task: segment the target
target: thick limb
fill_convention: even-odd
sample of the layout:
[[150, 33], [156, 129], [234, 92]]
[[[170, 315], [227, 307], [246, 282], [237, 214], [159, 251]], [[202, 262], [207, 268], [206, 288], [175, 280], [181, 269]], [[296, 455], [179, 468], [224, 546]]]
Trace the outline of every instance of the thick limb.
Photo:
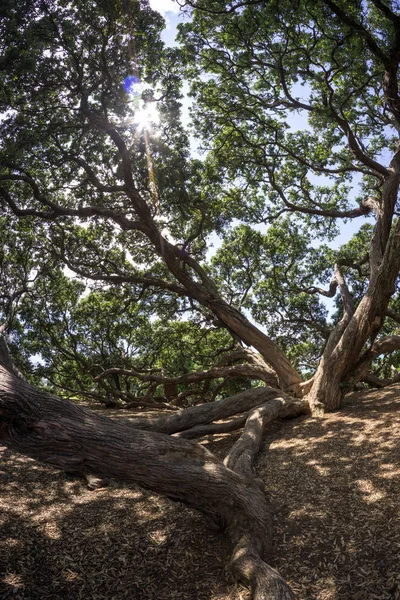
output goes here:
[[271, 548], [271, 515], [265, 496], [254, 480], [233, 471], [202, 446], [186, 440], [159, 433], [138, 430], [127, 423], [121, 423], [83, 409], [67, 400], [44, 394], [0, 367], [0, 441], [15, 450], [66, 471], [90, 473], [136, 483], [199, 510], [212, 518], [223, 527], [233, 546], [231, 565], [237, 576], [251, 586], [256, 600], [280, 600], [292, 597], [290, 590], [279, 574], [263, 561]]

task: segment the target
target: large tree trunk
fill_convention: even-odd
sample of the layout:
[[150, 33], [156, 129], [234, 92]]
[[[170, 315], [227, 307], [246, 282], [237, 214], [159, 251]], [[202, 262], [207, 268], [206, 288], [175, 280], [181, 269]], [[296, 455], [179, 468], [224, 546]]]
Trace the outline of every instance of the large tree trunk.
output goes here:
[[[12, 449], [67, 471], [101, 475], [139, 484], [151, 490], [182, 502], [206, 514], [223, 527], [232, 542], [231, 566], [235, 573], [252, 588], [255, 600], [282, 600], [294, 597], [286, 583], [264, 560], [271, 550], [271, 514], [266, 498], [250, 473], [243, 475], [243, 460], [240, 473], [228, 468], [203, 446], [183, 439], [156, 432], [141, 431], [126, 423], [116, 422], [104, 416], [82, 409], [70, 401], [42, 393], [0, 366], [0, 441]], [[303, 410], [303, 404], [286, 397], [279, 398], [274, 390], [275, 398], [264, 405], [260, 415], [264, 423], [281, 414], [288, 414], [297, 403], [296, 412]], [[249, 420], [249, 427], [253, 427], [259, 418], [253, 415]], [[246, 447], [252, 457], [257, 449]], [[263, 429], [258, 428], [257, 444]]]
[[[313, 414], [318, 415], [323, 405], [323, 410], [331, 411], [338, 410], [341, 406], [347, 383], [357, 365], [358, 360], [366, 343], [370, 340], [371, 346], [376, 335], [382, 326], [386, 309], [393, 291], [394, 281], [396, 277], [394, 273], [381, 268], [379, 274], [370, 285], [366, 295], [362, 299], [357, 309], [339, 335], [335, 331], [331, 334], [336, 343], [331, 345], [329, 340], [326, 349], [318, 367], [311, 390], [307, 396]], [[336, 329], [342, 328], [340, 322]]]
[[271, 366], [277, 374], [281, 389], [289, 393], [295, 393], [299, 392], [299, 385], [302, 379], [298, 372], [294, 369], [290, 362], [285, 355], [275, 343], [265, 334], [256, 327], [243, 315], [236, 309], [228, 304], [220, 298], [208, 302], [208, 306], [218, 318], [242, 340], [248, 345], [255, 348], [261, 355], [267, 364]]
[[394, 209], [396, 205], [400, 183], [400, 145], [390, 164], [389, 172], [382, 186], [381, 199], [374, 201], [374, 210], [377, 217], [369, 252], [370, 277], [368, 288], [356, 310], [348, 303], [348, 291], [345, 285], [341, 291], [345, 315], [332, 332], [315, 375], [312, 388], [307, 397], [313, 414], [319, 414], [325, 410], [336, 410], [340, 408], [346, 385], [355, 369], [367, 342], [372, 345], [383, 324], [389, 302], [395, 290], [395, 284], [400, 270], [400, 218], [393, 223]]
[[383, 316], [390, 298], [388, 293], [384, 299], [384, 288], [376, 286], [374, 290], [363, 298], [354, 314], [351, 318], [333, 349], [323, 355], [317, 370], [311, 390], [307, 396], [307, 400], [314, 415], [318, 415], [325, 410], [332, 411], [340, 409], [344, 395], [347, 390], [346, 384], [368, 339], [373, 340], [374, 334], [380, 329], [383, 322]]

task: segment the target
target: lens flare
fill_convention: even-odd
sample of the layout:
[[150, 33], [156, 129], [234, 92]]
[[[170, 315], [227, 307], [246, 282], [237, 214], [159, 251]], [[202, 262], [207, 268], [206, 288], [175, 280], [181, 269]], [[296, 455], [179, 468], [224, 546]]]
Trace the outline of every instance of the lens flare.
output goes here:
[[153, 163], [149, 138], [149, 133], [159, 121], [159, 113], [154, 101], [146, 101], [140, 93], [144, 91], [144, 87], [139, 77], [138, 58], [135, 41], [135, 25], [133, 15], [131, 13], [131, 36], [128, 45], [128, 54], [131, 62], [133, 74], [128, 75], [123, 82], [123, 86], [125, 91], [128, 95], [132, 104], [133, 115], [129, 118], [128, 123], [134, 124], [136, 131], [142, 132], [145, 144], [147, 165], [149, 178], [150, 191], [153, 202], [153, 216], [155, 217], [159, 211], [159, 199]]
[[124, 89], [127, 94], [132, 95], [136, 95], [138, 92], [138, 84], [140, 87], [140, 82], [138, 77], [134, 75], [129, 75], [124, 79], [123, 84]]
[[136, 125], [136, 131], [151, 130], [154, 132], [154, 127], [159, 124], [160, 120], [159, 114], [156, 103], [152, 100], [145, 100], [141, 94], [146, 90], [147, 95], [149, 94], [149, 90], [135, 75], [128, 75], [123, 82], [123, 87], [129, 98], [128, 101], [132, 110], [132, 116], [127, 119], [125, 123]]
[[159, 124], [159, 113], [156, 104], [153, 102], [149, 103], [146, 103], [143, 107], [136, 111], [134, 116], [132, 117], [137, 126], [139, 130], [152, 129]]
[[159, 201], [155, 175], [150, 146], [149, 133], [156, 133], [155, 127], [160, 122], [160, 115], [155, 101], [144, 101], [138, 93], [144, 89], [140, 81], [135, 76], [129, 76], [124, 81], [124, 88], [130, 98], [129, 102], [132, 107], [132, 116], [125, 120], [125, 124], [132, 125], [136, 134], [142, 133], [145, 144], [146, 157], [151, 195], [153, 200], [153, 217], [158, 214], [158, 207]]

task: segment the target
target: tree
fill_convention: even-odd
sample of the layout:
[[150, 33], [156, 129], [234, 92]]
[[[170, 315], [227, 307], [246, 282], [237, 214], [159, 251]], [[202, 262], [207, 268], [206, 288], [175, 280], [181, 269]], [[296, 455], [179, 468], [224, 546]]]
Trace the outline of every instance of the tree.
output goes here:
[[[400, 224], [398, 217], [400, 99], [397, 80], [400, 51], [399, 3], [374, 0], [369, 2], [288, 0], [231, 2], [202, 0], [183, 2], [191, 20], [181, 27], [181, 48], [164, 48], [159, 36], [164, 20], [143, 0], [84, 2], [20, 0], [1, 8], [1, 106], [0, 189], [5, 233], [1, 266], [5, 275], [0, 308], [13, 362], [2, 337], [0, 381], [0, 440], [13, 448], [68, 471], [94, 472], [136, 482], [203, 511], [223, 526], [233, 544], [232, 569], [253, 588], [254, 599], [292, 598], [289, 587], [265, 561], [271, 532], [269, 508], [251, 467], [267, 423], [274, 418], [310, 410], [315, 415], [340, 408], [345, 392], [364, 380], [374, 383], [389, 365], [397, 366], [399, 308]], [[59, 389], [68, 397], [87, 395], [171, 409], [168, 414], [120, 425], [50, 394]], [[190, 156], [189, 137], [178, 120], [183, 76], [190, 81], [194, 98], [194, 125], [207, 151], [204, 161]], [[245, 427], [223, 464], [201, 446], [184, 439]], [[369, 219], [346, 245], [334, 252], [328, 244], [337, 232], [337, 221]], [[141, 129], [143, 104], [148, 112], [156, 104], [161, 118], [155, 130]], [[319, 296], [336, 297], [337, 310], [331, 322]], [[211, 234], [219, 236], [222, 244], [210, 261], [207, 250]], [[20, 371], [41, 387], [41, 392], [21, 378]], [[181, 352], [185, 346], [195, 346], [188, 356]], [[192, 407], [176, 411], [191, 398]]]

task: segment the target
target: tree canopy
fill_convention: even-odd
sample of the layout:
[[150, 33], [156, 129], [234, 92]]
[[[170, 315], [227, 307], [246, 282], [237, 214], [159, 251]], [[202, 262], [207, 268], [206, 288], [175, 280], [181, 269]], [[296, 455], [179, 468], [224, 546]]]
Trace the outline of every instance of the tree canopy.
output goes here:
[[[347, 294], [356, 310], [380, 263], [394, 223], [397, 190], [381, 211], [384, 183], [396, 168], [398, 108], [397, 77], [399, 16], [395, 5], [378, 2], [255, 2], [231, 3], [185, 2], [190, 19], [180, 26], [179, 46], [167, 49], [159, 37], [165, 22], [146, 2], [54, 3], [19, 2], [4, 6], [2, 15], [1, 104], [2, 117], [1, 188], [5, 229], [3, 261], [8, 278], [1, 308], [15, 359], [30, 371], [34, 380], [74, 395], [115, 393], [142, 398], [140, 381], [117, 382], [118, 375], [95, 384], [94, 379], [108, 368], [159, 369], [169, 377], [209, 368], [237, 346], [253, 346], [274, 369], [286, 388], [315, 373], [328, 336], [343, 317]], [[193, 125], [191, 131], [205, 151], [192, 158], [189, 138], [179, 119], [184, 80], [191, 85]], [[344, 221], [356, 221], [353, 240], [335, 251], [331, 243]], [[396, 263], [387, 295], [396, 313]], [[323, 296], [336, 297], [336, 312], [329, 316]], [[393, 333], [397, 323], [386, 320], [385, 335]], [[150, 113], [158, 123], [142, 122]], [[162, 393], [154, 385], [148, 395]], [[378, 234], [384, 238], [370, 249]], [[385, 362], [397, 366], [396, 356]]]
[[[195, 421], [208, 410], [196, 405], [187, 429], [236, 414], [223, 414], [212, 404], [242, 392], [257, 403], [267, 387], [274, 403], [251, 420], [265, 423], [281, 411], [297, 412], [307, 407], [315, 415], [340, 408], [344, 393], [358, 385], [384, 385], [398, 377], [400, 304], [399, 288], [400, 230], [398, 195], [400, 179], [400, 103], [398, 66], [400, 59], [400, 5], [398, 0], [233, 0], [181, 0], [186, 19], [180, 26], [177, 46], [167, 48], [160, 38], [165, 22], [146, 0], [20, 0], [4, 3], [0, 10], [0, 158], [1, 244], [0, 333], [6, 337], [15, 367], [40, 389], [74, 399], [88, 397], [124, 405], [169, 409], [209, 403], [209, 419]], [[185, 81], [190, 87], [192, 124], [186, 131], [180, 117]], [[351, 224], [351, 238], [338, 248], [333, 242], [343, 224]], [[152, 427], [169, 434], [176, 420], [172, 414]], [[245, 422], [251, 406], [241, 407], [238, 428]], [[235, 451], [226, 465], [240, 472]], [[153, 428], [140, 419], [136, 427]], [[200, 151], [192, 151], [194, 137]]]

